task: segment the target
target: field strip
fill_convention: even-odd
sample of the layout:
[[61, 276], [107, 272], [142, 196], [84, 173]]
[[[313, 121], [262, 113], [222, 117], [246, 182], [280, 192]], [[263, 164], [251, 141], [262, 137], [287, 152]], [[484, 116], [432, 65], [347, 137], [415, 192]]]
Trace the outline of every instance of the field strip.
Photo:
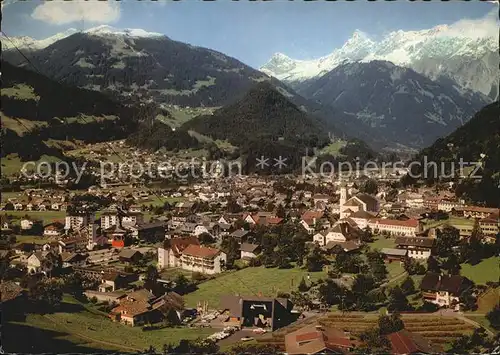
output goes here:
[[63, 325], [61, 326], [71, 335], [73, 335], [92, 342], [95, 343], [100, 343], [102, 344], [114, 346], [115, 348], [119, 348], [123, 349], [132, 350], [135, 352], [139, 351], [143, 351], [145, 349], [141, 349], [125, 346], [121, 344], [106, 341], [95, 339], [85, 335], [71, 331], [68, 327], [60, 322], [56, 322], [53, 318], [48, 315], [43, 315], [52, 322], [58, 325], [59, 326]]

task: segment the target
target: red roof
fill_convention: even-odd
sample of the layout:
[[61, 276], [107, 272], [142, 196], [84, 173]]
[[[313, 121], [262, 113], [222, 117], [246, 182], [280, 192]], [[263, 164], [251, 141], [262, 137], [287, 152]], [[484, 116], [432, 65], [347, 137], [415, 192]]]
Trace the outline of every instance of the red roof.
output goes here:
[[373, 219], [368, 222], [373, 223], [377, 223], [381, 225], [398, 226], [417, 228], [420, 222], [416, 219], [403, 220], [383, 219]]
[[184, 249], [183, 254], [189, 255], [192, 256], [204, 258], [212, 258], [219, 254], [220, 250], [218, 249], [191, 244]]
[[324, 213], [325, 212], [319, 211], [307, 211], [302, 214], [301, 219], [307, 222], [310, 221], [312, 221], [314, 218], [319, 219], [323, 217]]

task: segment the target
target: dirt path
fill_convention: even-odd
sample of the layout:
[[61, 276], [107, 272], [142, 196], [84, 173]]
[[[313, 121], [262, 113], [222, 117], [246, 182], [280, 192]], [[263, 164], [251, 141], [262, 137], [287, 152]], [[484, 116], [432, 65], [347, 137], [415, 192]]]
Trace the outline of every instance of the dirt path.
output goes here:
[[99, 343], [101, 344], [113, 346], [115, 348], [120, 349], [124, 349], [135, 352], [143, 351], [144, 349], [135, 348], [131, 347], [125, 346], [121, 344], [111, 342], [95, 339], [91, 337], [72, 331], [69, 327], [60, 322], [55, 321], [52, 317], [48, 315], [44, 315], [44, 317], [45, 317], [55, 324], [57, 324], [59, 328], [60, 327], [64, 328], [70, 335], [73, 335], [89, 341], [93, 343]]

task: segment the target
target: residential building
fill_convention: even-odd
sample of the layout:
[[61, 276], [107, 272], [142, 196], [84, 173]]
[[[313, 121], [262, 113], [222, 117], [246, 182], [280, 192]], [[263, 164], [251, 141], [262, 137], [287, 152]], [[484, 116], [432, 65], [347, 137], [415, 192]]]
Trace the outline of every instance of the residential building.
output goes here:
[[243, 297], [241, 296], [226, 295], [221, 297], [221, 307], [222, 313], [225, 317], [225, 323], [229, 325], [236, 325], [242, 327], [258, 327], [274, 331], [289, 324], [294, 321], [296, 317], [292, 314], [293, 304], [289, 299], [283, 298], [274, 298], [258, 296]]
[[407, 256], [411, 258], [418, 259], [423, 259], [427, 260], [431, 254], [435, 241], [435, 239], [427, 237], [398, 237], [395, 239], [395, 243], [398, 249], [402, 249], [407, 251]]
[[333, 354], [337, 353], [339, 354], [348, 353], [354, 346], [348, 335], [345, 334], [344, 331], [329, 327], [314, 324], [305, 326], [295, 331], [289, 333], [285, 335], [285, 345], [286, 353], [290, 355], [309, 354]]
[[471, 281], [466, 278], [459, 275], [443, 275], [435, 273], [427, 273], [422, 280], [420, 288], [422, 292], [422, 296], [424, 300], [438, 305], [442, 307], [452, 307], [459, 308], [459, 297], [461, 293], [472, 285]]
[[222, 273], [226, 260], [226, 254], [219, 249], [206, 247], [198, 245], [191, 244], [182, 251], [181, 262], [181, 268], [185, 270], [193, 271], [208, 274]]
[[401, 262], [406, 258], [408, 254], [408, 250], [404, 249], [386, 248], [382, 248], [380, 252], [384, 257], [384, 261], [388, 263], [390, 263], [394, 261], [398, 261]]
[[154, 302], [155, 298], [153, 294], [144, 289], [134, 291], [128, 294], [123, 298], [120, 299], [119, 305], [111, 310], [110, 314], [110, 318], [115, 321], [128, 325], [134, 326], [141, 325], [147, 322], [153, 323], [153, 322], [161, 320], [162, 316], [160, 311], [158, 309], [160, 304]]
[[190, 245], [200, 245], [199, 240], [194, 236], [188, 236], [190, 237], [174, 238], [165, 240], [162, 247], [158, 248], [158, 268], [161, 269], [168, 267], [181, 267], [181, 261], [182, 251]]
[[385, 232], [391, 235], [400, 236], [416, 236], [421, 230], [421, 225], [419, 220], [413, 219], [404, 220], [386, 219], [373, 219], [368, 221], [368, 226], [375, 232]]
[[391, 345], [391, 354], [395, 355], [420, 354], [431, 354], [438, 353], [441, 351], [433, 347], [431, 343], [426, 339], [420, 335], [415, 333], [410, 332], [405, 329], [387, 335], [387, 339], [388, 339]]
[[361, 231], [352, 220], [344, 219], [336, 222], [333, 227], [324, 231], [318, 233], [313, 236], [313, 241], [321, 246], [326, 246], [330, 242], [337, 242], [344, 243], [342, 242], [352, 241], [359, 242], [361, 233]]
[[71, 211], [67, 211], [65, 219], [65, 225], [64, 229], [67, 230], [71, 229], [74, 230], [78, 230], [89, 225], [89, 224], [93, 224], [95, 220], [95, 213], [84, 209], [77, 209], [73, 208]]
[[241, 259], [245, 259], [247, 260], [252, 259], [257, 257], [261, 250], [260, 246], [256, 244], [244, 243], [242, 243], [240, 247], [241, 257]]
[[493, 215], [498, 216], [500, 213], [500, 209], [496, 208], [481, 207], [475, 206], [463, 206], [461, 207], [457, 207], [455, 210], [457, 213], [465, 217], [482, 218], [486, 218], [493, 214]]

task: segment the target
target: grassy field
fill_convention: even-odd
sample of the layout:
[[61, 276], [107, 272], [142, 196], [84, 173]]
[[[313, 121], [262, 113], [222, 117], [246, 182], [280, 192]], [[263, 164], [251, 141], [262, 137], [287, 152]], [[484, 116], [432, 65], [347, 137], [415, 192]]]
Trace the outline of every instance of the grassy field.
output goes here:
[[66, 212], [62, 211], [1, 211], [0, 214], [7, 215], [12, 215], [17, 218], [21, 218], [27, 215], [32, 218], [35, 219], [43, 220], [44, 225], [52, 222], [56, 220], [64, 221]]
[[[26, 161], [22, 161], [17, 154], [10, 154], [5, 157], [1, 157], [1, 171], [2, 175], [7, 177], [16, 175], [20, 173], [22, 168]], [[37, 164], [41, 162], [46, 162], [51, 163], [61, 161], [61, 159], [53, 156], [42, 155], [35, 163]], [[43, 174], [48, 170], [43, 165], [40, 170]], [[32, 164], [27, 167], [32, 170], [33, 166]]]
[[323, 148], [320, 152], [320, 155], [331, 155], [335, 157], [339, 156], [343, 156], [340, 153], [340, 149], [341, 149], [346, 146], [347, 142], [342, 140], [338, 140], [338, 141], [331, 143]]
[[[229, 272], [216, 278], [202, 283], [198, 285], [198, 290], [185, 296], [186, 305], [195, 307], [198, 301], [208, 301], [210, 307], [218, 307], [222, 295], [232, 294], [249, 295], [256, 295], [260, 293], [264, 296], [276, 296], [277, 292], [289, 292], [297, 289], [298, 285], [303, 277], [307, 278], [308, 271], [299, 268], [287, 269], [283, 269], [259, 267], [249, 267], [238, 271]], [[311, 280], [315, 280], [326, 277], [326, 273], [322, 272], [310, 273]]]
[[461, 275], [466, 277], [473, 281], [477, 284], [484, 284], [488, 281], [498, 282], [500, 278], [500, 257], [493, 257], [486, 259], [476, 265], [465, 264], [461, 264]]
[[474, 222], [474, 220], [461, 217], [454, 216], [450, 216], [450, 218], [449, 219], [436, 221], [434, 220], [423, 220], [426, 229], [427, 228], [431, 228], [447, 224], [455, 227], [464, 225], [467, 226], [473, 226]]
[[[72, 344], [74, 348], [73, 351], [80, 351], [84, 348], [90, 352], [98, 349], [111, 350], [123, 352], [135, 352], [147, 349], [151, 344], [160, 352], [164, 343], [176, 343], [182, 339], [193, 339], [207, 336], [215, 331], [208, 329], [184, 328], [168, 328], [144, 332], [140, 327], [132, 327], [113, 322], [107, 318], [106, 314], [97, 310], [94, 306], [83, 304], [70, 297], [65, 296], [62, 306], [62, 311], [46, 315], [28, 314], [24, 320], [10, 319], [5, 320], [2, 329], [4, 337], [4, 350], [10, 353], [17, 352], [26, 352], [29, 348], [33, 352], [60, 352], [67, 349]], [[55, 347], [58, 342], [62, 342], [67, 346], [63, 348]]]
[[148, 200], [146, 200], [142, 201], [138, 204], [143, 205], [163, 206], [166, 201], [170, 204], [176, 204], [176, 203], [184, 200], [184, 198], [182, 197], [161, 197], [154, 195], [152, 195], [148, 197]]
[[373, 249], [379, 249], [379, 250], [383, 248], [393, 248], [396, 246], [394, 242], [394, 239], [390, 238], [386, 238], [382, 236], [378, 236], [380, 237], [375, 237], [375, 238], [374, 242], [368, 243], [368, 246]]
[[388, 278], [390, 279], [399, 275], [405, 271], [402, 265], [401, 266], [399, 262], [391, 262], [393, 263], [386, 264], [386, 266], [388, 273]]
[[25, 243], [45, 244], [46, 243], [50, 240], [41, 236], [23, 235], [16, 235], [16, 244]]

